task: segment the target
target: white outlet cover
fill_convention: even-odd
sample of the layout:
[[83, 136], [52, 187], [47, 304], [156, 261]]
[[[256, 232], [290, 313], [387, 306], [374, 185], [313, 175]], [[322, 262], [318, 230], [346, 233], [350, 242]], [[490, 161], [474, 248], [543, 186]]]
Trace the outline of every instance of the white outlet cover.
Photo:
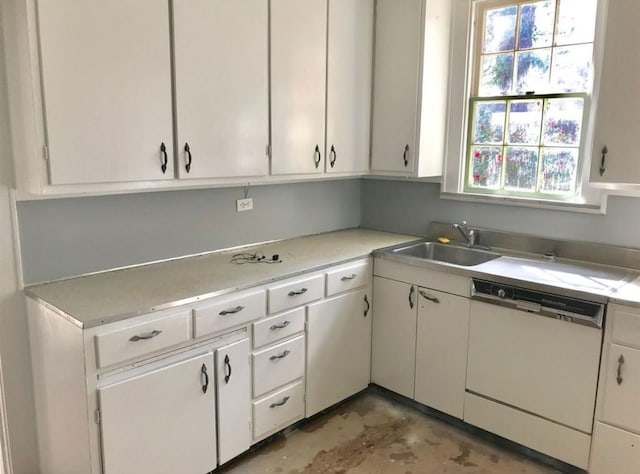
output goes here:
[[253, 209], [253, 198], [246, 198], [244, 199], [238, 199], [236, 202], [236, 208], [237, 212], [239, 212], [248, 211]]

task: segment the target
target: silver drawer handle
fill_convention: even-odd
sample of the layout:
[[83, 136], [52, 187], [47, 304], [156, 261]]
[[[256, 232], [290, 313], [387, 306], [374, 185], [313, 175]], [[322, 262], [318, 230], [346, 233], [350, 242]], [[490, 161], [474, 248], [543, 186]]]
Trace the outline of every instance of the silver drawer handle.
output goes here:
[[278, 325], [272, 325], [270, 328], [271, 331], [274, 331], [285, 328], [291, 323], [288, 320]]
[[153, 338], [161, 334], [163, 332], [159, 330], [154, 330], [149, 333], [139, 335], [135, 335], [130, 338], [129, 341], [134, 342], [136, 342], [142, 340], [148, 340]]
[[434, 303], [440, 303], [439, 299], [436, 297], [431, 296], [429, 295], [424, 291], [423, 290], [419, 290], [419, 294], [424, 298]]
[[343, 276], [341, 279], [341, 281], [345, 282], [348, 281], [355, 279], [357, 276], [357, 274], [353, 274], [350, 276]]
[[624, 380], [622, 376], [622, 369], [625, 362], [623, 355], [620, 355], [619, 359], [618, 360], [617, 375], [616, 380], [618, 384], [619, 385], [623, 385], [622, 384]]
[[235, 314], [243, 310], [245, 307], [241, 305], [239, 305], [232, 309], [224, 310], [219, 313], [219, 315]]
[[280, 407], [284, 405], [288, 402], [290, 398], [289, 396], [285, 396], [280, 402], [275, 402], [270, 405], [270, 408], [275, 408]]
[[285, 350], [284, 352], [278, 355], [271, 356], [269, 359], [269, 360], [273, 361], [285, 358], [286, 357], [291, 353], [289, 350]]
[[306, 288], [302, 288], [301, 290], [297, 291], [290, 291], [287, 295], [291, 297], [301, 295], [307, 292], [309, 290]]

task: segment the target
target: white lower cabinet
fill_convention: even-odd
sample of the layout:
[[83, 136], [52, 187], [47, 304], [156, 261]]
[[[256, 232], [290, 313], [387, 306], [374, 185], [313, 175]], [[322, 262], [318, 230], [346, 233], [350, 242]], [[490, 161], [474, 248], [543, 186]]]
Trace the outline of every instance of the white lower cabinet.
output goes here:
[[259, 439], [263, 438], [270, 433], [274, 433], [295, 421], [301, 419], [304, 415], [304, 409], [305, 403], [304, 399], [305, 391], [303, 381], [300, 380], [259, 400], [253, 401], [254, 439]]
[[593, 435], [592, 452], [589, 473], [594, 474], [636, 474], [640, 472], [640, 436], [618, 428], [613, 427], [596, 421]]

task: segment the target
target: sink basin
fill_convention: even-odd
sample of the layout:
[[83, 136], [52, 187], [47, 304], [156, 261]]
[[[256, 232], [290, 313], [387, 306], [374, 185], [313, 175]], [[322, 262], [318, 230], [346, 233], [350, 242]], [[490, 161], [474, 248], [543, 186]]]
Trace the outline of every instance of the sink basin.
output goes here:
[[393, 253], [412, 257], [464, 266], [473, 266], [481, 264], [500, 257], [500, 254], [475, 248], [464, 247], [442, 244], [434, 242], [422, 242], [393, 250]]

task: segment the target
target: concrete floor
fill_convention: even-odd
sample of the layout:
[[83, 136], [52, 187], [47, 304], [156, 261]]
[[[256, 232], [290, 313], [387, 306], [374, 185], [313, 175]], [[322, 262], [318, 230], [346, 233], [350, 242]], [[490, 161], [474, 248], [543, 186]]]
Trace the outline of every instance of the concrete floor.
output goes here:
[[387, 399], [374, 392], [366, 393], [340, 406], [285, 436], [280, 436], [263, 446], [233, 462], [221, 470], [226, 474], [260, 474], [264, 473], [295, 474], [424, 474], [435, 473], [468, 474], [493, 473], [516, 474], [546, 474], [559, 472], [457, 428], [429, 417], [411, 408]]

